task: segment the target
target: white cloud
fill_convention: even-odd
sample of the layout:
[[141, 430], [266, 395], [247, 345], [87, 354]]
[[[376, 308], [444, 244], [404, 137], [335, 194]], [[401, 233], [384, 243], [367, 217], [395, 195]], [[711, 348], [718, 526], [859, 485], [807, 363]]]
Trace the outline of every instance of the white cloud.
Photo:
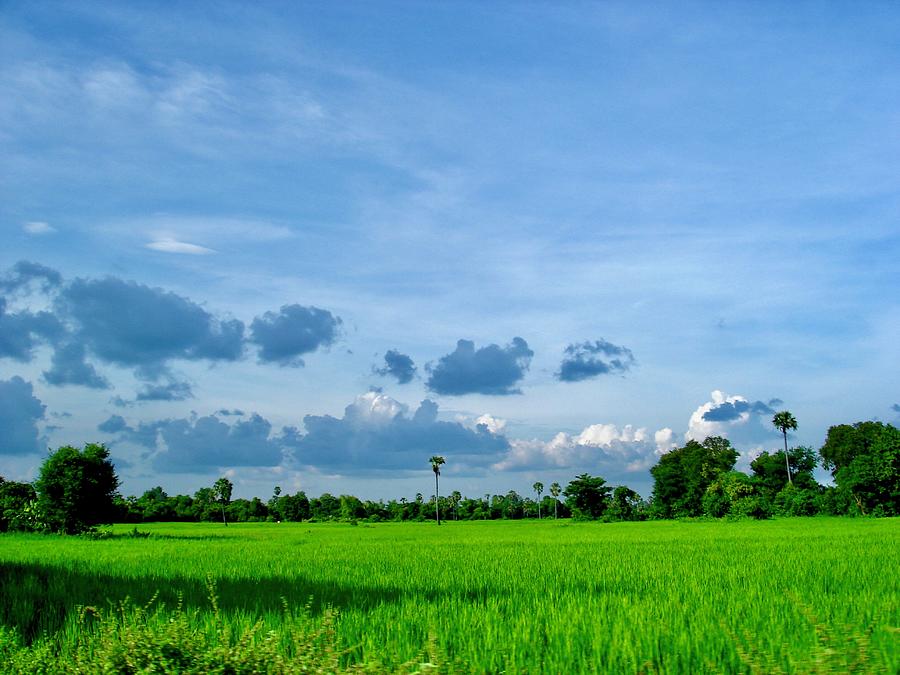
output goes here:
[[215, 250], [198, 245], [185, 242], [170, 238], [163, 238], [146, 243], [144, 247], [157, 251], [169, 253], [193, 255], [207, 255], [215, 252]]
[[771, 412], [770, 408], [761, 401], [752, 402], [741, 395], [729, 395], [719, 390], [714, 390], [711, 394], [711, 400], [700, 405], [691, 415], [685, 435], [685, 441], [694, 440], [699, 442], [710, 436], [720, 436], [730, 439], [732, 443], [757, 444], [771, 438], [775, 435], [774, 427], [763, 423]]
[[43, 235], [55, 233], [57, 230], [46, 222], [40, 221], [32, 221], [24, 223], [23, 229], [27, 234], [34, 235]]
[[354, 402], [347, 407], [345, 416], [349, 419], [365, 423], [369, 425], [388, 424], [399, 415], [403, 415], [408, 411], [408, 407], [387, 395], [375, 390], [373, 390], [356, 397]]
[[504, 430], [507, 424], [505, 419], [495, 417], [489, 414], [483, 414], [475, 419], [475, 426], [483, 425], [491, 434], [501, 434]]
[[631, 425], [620, 427], [613, 424], [595, 424], [587, 427], [575, 436], [562, 432], [558, 433], [549, 441], [531, 440], [510, 440], [511, 447], [504, 458], [492, 467], [498, 470], [508, 470], [542, 468], [594, 467], [602, 471], [624, 473], [643, 471], [655, 464], [659, 456], [672, 448], [673, 431], [667, 428], [655, 431], [652, 442], [647, 428], [637, 428]]

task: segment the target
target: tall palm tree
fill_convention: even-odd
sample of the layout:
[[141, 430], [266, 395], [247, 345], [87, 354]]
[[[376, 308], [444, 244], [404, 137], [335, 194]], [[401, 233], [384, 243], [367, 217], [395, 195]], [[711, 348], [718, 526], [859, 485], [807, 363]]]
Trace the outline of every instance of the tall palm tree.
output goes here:
[[798, 426], [797, 421], [789, 411], [782, 411], [775, 414], [772, 421], [773, 425], [782, 431], [784, 438], [784, 448], [787, 472], [788, 480], [789, 484], [792, 484], [791, 474], [788, 455], [787, 430], [796, 430]]
[[443, 456], [433, 456], [428, 460], [431, 463], [432, 469], [435, 475], [435, 499], [436, 519], [437, 525], [440, 525], [439, 502], [439, 487], [438, 478], [440, 474], [440, 466], [446, 463]]
[[550, 485], [550, 492], [554, 499], [554, 519], [557, 519], [558, 498], [561, 493], [561, 487], [559, 483], [555, 482]]
[[541, 495], [544, 489], [544, 484], [540, 482], [536, 482], [533, 484], [533, 488], [537, 494], [538, 498], [537, 504], [538, 508], [538, 518], [541, 519], [541, 513], [540, 509], [541, 505], [540, 501]]

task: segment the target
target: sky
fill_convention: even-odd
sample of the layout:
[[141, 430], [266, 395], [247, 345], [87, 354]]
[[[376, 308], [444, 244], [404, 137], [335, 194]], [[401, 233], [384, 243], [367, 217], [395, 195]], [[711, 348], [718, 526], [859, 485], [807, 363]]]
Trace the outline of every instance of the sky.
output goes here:
[[584, 471], [650, 495], [650, 469], [662, 454], [690, 439], [726, 435], [741, 453], [737, 468], [783, 442], [770, 417], [789, 409], [799, 421], [789, 443], [820, 448], [830, 425], [873, 419], [900, 423], [900, 12], [897, 3], [631, 2], [55, 3], [6, 1], [0, 12], [0, 476], [32, 481], [50, 448], [96, 442], [109, 446], [125, 495], [162, 485], [170, 494], [195, 492], [225, 474], [235, 483], [235, 497], [270, 496], [273, 489], [391, 498], [431, 492], [430, 455], [443, 454], [442, 488], [473, 496], [514, 490], [530, 496], [533, 481], [565, 483]]

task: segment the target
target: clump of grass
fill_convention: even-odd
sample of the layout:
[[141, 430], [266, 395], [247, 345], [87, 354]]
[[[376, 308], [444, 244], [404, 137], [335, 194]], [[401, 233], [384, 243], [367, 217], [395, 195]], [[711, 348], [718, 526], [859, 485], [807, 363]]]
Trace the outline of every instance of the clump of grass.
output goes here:
[[[46, 636], [25, 647], [15, 631], [0, 625], [0, 672], [21, 675], [36, 673], [69, 675], [169, 673], [198, 674], [216, 673], [229, 674], [346, 673], [387, 672], [380, 663], [346, 664], [347, 649], [340, 648], [336, 627], [338, 611], [330, 607], [314, 619], [307, 608], [296, 614], [283, 601], [283, 618], [278, 630], [265, 630], [263, 620], [243, 625], [237, 630], [222, 617], [214, 582], [208, 577], [207, 585], [211, 612], [187, 611], [180, 597], [176, 606], [168, 612], [156, 593], [145, 605], [136, 605], [128, 598], [105, 610], [94, 606], [80, 606], [71, 625], [55, 636]], [[443, 656], [432, 636], [422, 655], [394, 670], [401, 673], [452, 672], [441, 667]]]

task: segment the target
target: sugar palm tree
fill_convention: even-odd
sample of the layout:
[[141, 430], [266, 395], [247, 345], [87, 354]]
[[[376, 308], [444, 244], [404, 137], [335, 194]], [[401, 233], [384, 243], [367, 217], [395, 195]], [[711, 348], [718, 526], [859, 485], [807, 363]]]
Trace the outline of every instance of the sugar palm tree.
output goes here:
[[541, 495], [544, 489], [544, 484], [540, 482], [536, 482], [533, 484], [533, 488], [537, 494], [538, 498], [537, 502], [538, 510], [538, 518], [541, 519], [541, 513], [540, 509], [541, 505], [540, 501]]
[[796, 430], [798, 426], [797, 421], [789, 411], [782, 411], [775, 414], [772, 421], [773, 425], [782, 431], [784, 438], [784, 448], [787, 472], [788, 480], [789, 484], [792, 484], [791, 472], [789, 462], [787, 438], [787, 430]]
[[559, 483], [555, 482], [550, 485], [550, 492], [554, 499], [554, 519], [558, 519], [558, 498], [561, 493], [561, 487]]
[[433, 456], [428, 460], [431, 463], [432, 469], [435, 475], [435, 498], [436, 520], [437, 524], [440, 525], [439, 504], [439, 485], [438, 478], [440, 474], [440, 466], [446, 463], [443, 456]]

